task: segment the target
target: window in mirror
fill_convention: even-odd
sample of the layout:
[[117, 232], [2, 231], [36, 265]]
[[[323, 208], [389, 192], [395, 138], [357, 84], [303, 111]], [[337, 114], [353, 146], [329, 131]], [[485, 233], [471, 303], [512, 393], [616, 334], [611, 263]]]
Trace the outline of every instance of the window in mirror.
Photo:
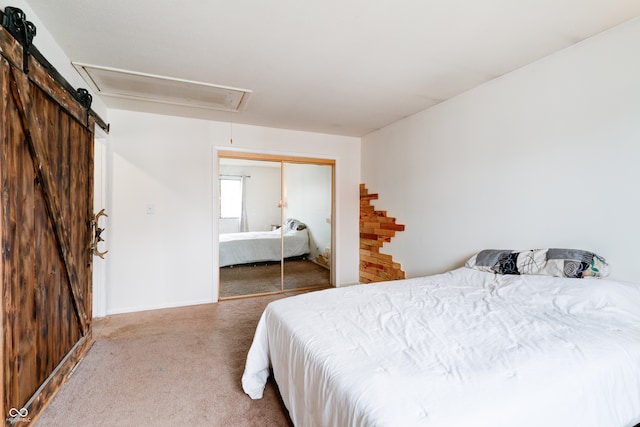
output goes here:
[[241, 214], [242, 200], [242, 182], [241, 177], [220, 177], [220, 219], [226, 219], [239, 218]]

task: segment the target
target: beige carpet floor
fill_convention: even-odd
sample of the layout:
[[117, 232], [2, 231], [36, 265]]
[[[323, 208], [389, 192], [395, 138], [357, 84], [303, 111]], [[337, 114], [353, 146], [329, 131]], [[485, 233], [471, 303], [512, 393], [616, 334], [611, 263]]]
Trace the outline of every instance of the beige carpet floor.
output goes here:
[[95, 343], [36, 423], [36, 427], [55, 426], [174, 426], [179, 425], [206, 426], [291, 426], [290, 420], [273, 382], [267, 384], [263, 399], [253, 401], [241, 390], [241, 378], [247, 353], [259, 318], [265, 306], [272, 301], [295, 293], [225, 301], [213, 304], [111, 316], [93, 321]]
[[[281, 281], [281, 270], [279, 262], [259, 265], [245, 265], [220, 268], [220, 297], [223, 298], [280, 291]], [[284, 289], [288, 290], [318, 286], [330, 287], [330, 270], [310, 261], [301, 259], [299, 260], [286, 260], [284, 267]]]

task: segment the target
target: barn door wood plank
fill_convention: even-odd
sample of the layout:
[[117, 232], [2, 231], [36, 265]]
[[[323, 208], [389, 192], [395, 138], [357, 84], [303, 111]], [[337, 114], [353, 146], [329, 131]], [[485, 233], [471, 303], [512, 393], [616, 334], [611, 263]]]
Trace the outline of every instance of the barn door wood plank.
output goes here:
[[86, 335], [88, 328], [88, 320], [83, 297], [79, 284], [78, 275], [75, 267], [69, 239], [69, 233], [65, 225], [66, 221], [61, 212], [60, 202], [54, 187], [55, 179], [51, 172], [46, 156], [45, 146], [41, 130], [42, 127], [31, 104], [30, 85], [28, 77], [14, 67], [11, 67], [11, 91], [21, 117], [25, 135], [31, 150], [37, 177], [42, 186], [48, 211], [51, 217], [54, 231], [64, 263], [65, 273], [68, 278], [74, 308], [80, 327], [82, 335]]
[[[69, 149], [69, 163], [70, 167], [69, 178], [69, 200], [72, 218], [83, 218], [87, 220], [86, 227], [74, 227], [71, 231], [72, 250], [78, 257], [76, 264], [78, 277], [86, 279], [86, 283], [78, 283], [79, 287], [85, 290], [84, 297], [86, 301], [91, 301], [91, 272], [92, 260], [90, 222], [93, 215], [93, 184], [92, 180], [93, 152], [93, 143], [78, 143], [78, 141], [87, 141], [86, 129], [81, 126], [73, 125], [72, 118], [66, 119], [69, 136], [69, 141], [76, 141], [71, 143]], [[91, 318], [91, 304], [87, 304], [86, 308], [88, 318]]]
[[[7, 116], [8, 93], [6, 81], [8, 81], [7, 74], [8, 67], [4, 58], [0, 56], [0, 124], [3, 124], [0, 128], [0, 188], [2, 189], [0, 203], [0, 245], [4, 245], [5, 227], [5, 219], [6, 211], [4, 206], [5, 202], [5, 160], [6, 158], [5, 151], [7, 144], [6, 130]], [[0, 252], [0, 280], [2, 281], [0, 285], [0, 361], [5, 361], [5, 326], [6, 322], [5, 317], [6, 310], [5, 306], [6, 278], [5, 252], [3, 248]], [[7, 415], [5, 412], [6, 405], [5, 398], [5, 362], [0, 365], [0, 419], [5, 419]]]
[[[1, 194], [2, 200], [0, 204], [0, 230], [2, 238], [2, 295], [2, 304], [2, 317], [0, 327], [2, 329], [0, 351], [2, 365], [0, 369], [0, 388], [2, 401], [0, 407], [0, 412], [3, 420], [7, 417], [10, 406], [10, 397], [8, 392], [14, 385], [10, 367], [6, 361], [12, 352], [11, 344], [13, 337], [11, 329], [5, 326], [10, 324], [12, 317], [12, 293], [14, 276], [13, 271], [13, 263], [7, 242], [12, 229], [11, 213], [12, 211], [11, 184], [9, 172], [11, 168], [10, 163], [12, 159], [10, 131], [9, 127], [2, 125], [0, 129], [0, 178]], [[10, 90], [9, 89], [10, 71], [8, 62], [1, 56], [0, 92], [2, 103], [0, 107], [0, 115], [1, 125], [11, 120], [9, 109]]]
[[[9, 408], [26, 408], [34, 423], [91, 343], [91, 274], [92, 256], [90, 252], [92, 201], [93, 129], [98, 116], [78, 103], [75, 91], [34, 48], [29, 56], [30, 75], [22, 75], [22, 46], [0, 26], [0, 185], [2, 192], [0, 203], [0, 234], [1, 238], [0, 275], [2, 281], [0, 315], [0, 418], [12, 425], [17, 419], [7, 420]], [[108, 125], [101, 123], [102, 127], [108, 132]]]
[[22, 143], [20, 149], [24, 154], [17, 156], [18, 167], [16, 175], [17, 187], [17, 203], [15, 207], [15, 212], [17, 245], [14, 249], [19, 255], [17, 260], [16, 281], [17, 288], [13, 289], [15, 314], [13, 318], [13, 323], [9, 325], [13, 330], [14, 345], [10, 361], [14, 366], [13, 371], [17, 378], [17, 388], [13, 397], [13, 407], [28, 400], [33, 392], [32, 384], [37, 384], [35, 365], [37, 349], [35, 344], [34, 288], [36, 284], [35, 275], [36, 256], [34, 235], [35, 231], [35, 214], [33, 207], [35, 202], [33, 166], [27, 148]]

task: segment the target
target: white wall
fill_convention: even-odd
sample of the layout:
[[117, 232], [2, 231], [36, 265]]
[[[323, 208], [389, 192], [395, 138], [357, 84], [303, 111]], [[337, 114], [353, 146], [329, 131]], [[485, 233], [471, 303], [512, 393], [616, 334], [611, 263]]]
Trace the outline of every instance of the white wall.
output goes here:
[[[210, 302], [217, 300], [218, 275], [217, 228], [215, 186], [218, 174], [217, 153], [218, 149], [336, 159], [336, 244], [339, 261], [336, 266], [337, 285], [357, 283], [359, 251], [358, 220], [359, 202], [358, 194], [360, 153], [360, 139], [234, 124], [232, 145], [229, 136], [230, 124], [117, 110], [110, 110], [111, 131], [107, 148], [108, 210], [110, 215], [109, 248], [108, 313], [115, 313]], [[154, 214], [147, 214], [148, 204], [153, 206]]]
[[[106, 196], [105, 155], [107, 138], [96, 138], [94, 142], [94, 190], [93, 213], [97, 213], [106, 206]], [[104, 258], [93, 256], [93, 292], [92, 311], [93, 317], [102, 317], [106, 315], [107, 311], [107, 296], [106, 292], [107, 282], [107, 271], [108, 257], [106, 253]], [[101, 236], [106, 242], [99, 242], [97, 246], [98, 251], [103, 252], [108, 251], [107, 243], [108, 237], [108, 217], [102, 216], [98, 220], [98, 227], [103, 229]]]
[[331, 248], [331, 194], [332, 182], [330, 165], [323, 165], [286, 163], [284, 171], [286, 194], [286, 217], [298, 219], [306, 224], [309, 235], [310, 243], [309, 259], [313, 260], [327, 248]]
[[362, 180], [372, 193], [379, 193], [379, 200], [374, 202], [377, 209], [386, 210], [407, 228], [381, 251], [393, 255], [410, 277], [439, 272], [461, 265], [473, 253], [484, 248], [525, 249], [547, 247], [568, 247], [592, 250], [606, 257], [612, 267], [612, 278], [639, 282], [640, 273], [636, 245], [640, 237], [640, 193], [637, 188], [640, 177], [640, 21], [636, 20], [592, 38], [364, 137], [362, 141]]

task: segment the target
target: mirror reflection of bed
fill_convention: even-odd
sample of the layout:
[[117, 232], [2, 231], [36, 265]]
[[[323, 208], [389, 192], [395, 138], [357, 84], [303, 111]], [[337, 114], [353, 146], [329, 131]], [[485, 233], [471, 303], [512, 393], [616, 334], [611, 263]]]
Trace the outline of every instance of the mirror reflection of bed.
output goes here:
[[[262, 160], [230, 158], [220, 155], [220, 203], [219, 234], [220, 299], [275, 293], [291, 290], [328, 287], [332, 285], [331, 264], [332, 232], [331, 228], [332, 202], [332, 165], [284, 162], [280, 160]], [[226, 211], [225, 206], [240, 205], [236, 211]]]

